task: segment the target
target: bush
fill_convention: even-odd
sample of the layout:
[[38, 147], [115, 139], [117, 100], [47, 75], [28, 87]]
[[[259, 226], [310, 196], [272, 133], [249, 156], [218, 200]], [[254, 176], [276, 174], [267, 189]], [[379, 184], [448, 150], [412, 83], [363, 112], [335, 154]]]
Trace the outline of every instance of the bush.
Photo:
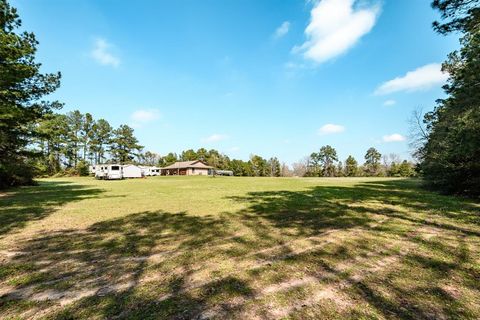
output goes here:
[[76, 168], [76, 174], [80, 176], [88, 176], [89, 174], [89, 164], [85, 161], [81, 160], [83, 161], [78, 162]]
[[33, 181], [34, 174], [31, 165], [26, 163], [21, 160], [16, 161], [18, 162], [10, 163], [6, 164], [0, 163], [0, 189], [4, 189], [10, 187], [18, 186], [23, 185], [34, 185], [34, 179]]

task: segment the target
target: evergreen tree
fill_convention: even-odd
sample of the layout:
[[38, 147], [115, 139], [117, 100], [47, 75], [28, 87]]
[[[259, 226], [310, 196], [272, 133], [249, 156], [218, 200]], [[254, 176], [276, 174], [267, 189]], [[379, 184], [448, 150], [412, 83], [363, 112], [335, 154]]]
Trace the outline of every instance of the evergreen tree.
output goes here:
[[109, 123], [104, 119], [100, 119], [93, 124], [92, 132], [93, 130], [93, 136], [91, 142], [91, 147], [94, 154], [94, 159], [95, 164], [103, 163], [105, 159], [106, 148], [110, 143], [113, 131], [113, 129]]
[[349, 155], [345, 162], [345, 175], [351, 177], [356, 176], [358, 173], [358, 164], [356, 160], [355, 160], [353, 156]]
[[316, 177], [320, 176], [322, 171], [320, 155], [317, 153], [313, 152], [310, 156], [308, 160], [306, 176], [315, 177]]
[[437, 101], [437, 105], [434, 111], [426, 114], [425, 119], [427, 126], [428, 140], [418, 153], [421, 161], [420, 168], [426, 180], [430, 186], [447, 193], [461, 193], [473, 195], [480, 195], [480, 94], [479, 86], [480, 80], [480, 0], [437, 0], [432, 3], [433, 7], [440, 10], [444, 23], [434, 22], [434, 28], [441, 33], [460, 32], [462, 36], [461, 41], [461, 49], [450, 54], [447, 61], [443, 65], [443, 70], [448, 72], [450, 78], [444, 88], [447, 97]]
[[196, 152], [194, 150], [190, 149], [189, 150], [183, 151], [181, 155], [181, 160], [184, 161], [189, 161], [198, 160], [198, 156]]
[[365, 164], [364, 164], [366, 171], [367, 175], [374, 176], [379, 175], [381, 154], [374, 148], [372, 147], [367, 150], [365, 157]]
[[138, 153], [143, 147], [138, 144], [138, 140], [134, 135], [134, 130], [127, 125], [120, 125], [120, 127], [114, 130], [109, 151], [112, 156], [114, 161], [118, 161], [122, 164], [131, 162], [138, 154]]
[[339, 160], [338, 159], [337, 153], [335, 149], [329, 145], [328, 145], [321, 147], [321, 148], [318, 154], [318, 158], [322, 166], [322, 175], [326, 177], [333, 177], [335, 174], [335, 168], [334, 163]]
[[174, 153], [168, 153], [167, 155], [163, 157], [161, 161], [160, 166], [168, 166], [172, 164], [173, 164], [178, 161], [178, 158], [176, 154]]
[[40, 101], [41, 98], [55, 91], [60, 85], [60, 73], [52, 74], [40, 74], [41, 65], [35, 61], [36, 48], [38, 44], [34, 34], [25, 31], [20, 33], [16, 31], [22, 26], [17, 11], [4, 0], [0, 0], [0, 7], [0, 152], [0, 188], [23, 184], [33, 183], [33, 171], [26, 158], [40, 154], [27, 148], [28, 144], [39, 135], [34, 124], [53, 109], [60, 108], [61, 104], [57, 102]]
[[251, 155], [250, 160], [252, 174], [255, 176], [267, 176], [268, 166], [267, 161], [263, 158], [261, 156], [255, 155]]
[[91, 145], [91, 141], [94, 135], [93, 129], [94, 123], [93, 117], [90, 113], [86, 113], [83, 118], [83, 121], [81, 130], [80, 135], [80, 139], [82, 143], [83, 155], [83, 160], [86, 161], [88, 155], [90, 158], [90, 162], [92, 162], [91, 155], [92, 157], [93, 153], [90, 147]]
[[80, 135], [83, 125], [84, 119], [84, 115], [79, 112], [81, 111], [75, 110], [75, 111], [67, 113], [66, 118], [67, 116], [67, 123], [69, 135], [67, 143], [67, 156], [69, 160], [68, 165], [70, 167], [76, 167], [78, 160], [81, 141]]

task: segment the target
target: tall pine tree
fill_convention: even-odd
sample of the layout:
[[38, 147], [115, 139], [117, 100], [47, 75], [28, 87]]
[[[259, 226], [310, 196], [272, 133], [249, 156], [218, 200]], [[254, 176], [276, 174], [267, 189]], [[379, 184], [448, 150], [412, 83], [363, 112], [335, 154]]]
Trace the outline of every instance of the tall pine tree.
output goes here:
[[458, 32], [462, 34], [460, 50], [450, 54], [447, 61], [443, 65], [443, 70], [448, 72], [450, 77], [447, 83], [444, 87], [447, 97], [439, 100], [434, 111], [427, 114], [425, 120], [427, 127], [428, 140], [418, 153], [422, 161], [421, 169], [427, 182], [433, 187], [446, 193], [459, 193], [480, 196], [480, 57], [480, 0], [434, 0], [432, 6], [440, 11], [443, 22], [434, 22], [434, 29], [443, 34]]
[[21, 25], [17, 10], [9, 5], [6, 0], [0, 0], [0, 188], [16, 185], [32, 183], [33, 173], [27, 159], [37, 153], [28, 149], [28, 145], [38, 134], [35, 123], [53, 109], [62, 107], [60, 103], [41, 101], [42, 97], [55, 91], [60, 85], [60, 73], [50, 74], [40, 74], [40, 64], [35, 61], [36, 48], [38, 43], [33, 33], [25, 32], [17, 32]]

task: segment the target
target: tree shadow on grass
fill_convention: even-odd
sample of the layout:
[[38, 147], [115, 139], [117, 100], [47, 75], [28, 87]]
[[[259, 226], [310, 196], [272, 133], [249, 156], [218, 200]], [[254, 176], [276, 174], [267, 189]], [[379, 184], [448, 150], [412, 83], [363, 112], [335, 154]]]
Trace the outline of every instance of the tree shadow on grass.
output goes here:
[[[234, 197], [233, 200], [251, 204], [243, 211], [250, 216], [255, 216], [268, 221], [277, 228], [287, 231], [293, 229], [295, 234], [304, 236], [320, 234], [326, 230], [356, 228], [365, 229], [375, 245], [366, 255], [372, 254], [376, 249], [380, 252], [385, 250], [385, 243], [398, 241], [400, 253], [391, 255], [395, 265], [393, 270], [372, 274], [367, 277], [352, 276], [336, 267], [332, 260], [332, 253], [320, 253], [319, 266], [349, 284], [351, 294], [368, 302], [378, 313], [387, 318], [411, 319], [472, 318], [478, 317], [480, 310], [471, 309], [473, 304], [466, 291], [473, 296], [480, 296], [480, 287], [476, 281], [480, 275], [475, 258], [479, 254], [477, 245], [480, 237], [480, 207], [478, 203], [466, 199], [444, 196], [421, 190], [417, 180], [395, 180], [365, 182], [352, 187], [326, 186], [316, 186], [303, 191], [276, 191], [252, 192], [243, 197]], [[338, 248], [344, 261], [358, 261], [362, 248], [357, 246], [358, 251]], [[381, 266], [373, 267], [381, 269], [386, 262], [381, 262]]]
[[252, 291], [245, 282], [233, 276], [213, 281], [208, 280], [191, 290], [186, 289], [191, 270], [207, 260], [212, 251], [206, 250], [194, 252], [195, 248], [213, 241], [228, 236], [225, 220], [209, 217], [194, 217], [183, 212], [171, 213], [158, 211], [133, 214], [122, 218], [96, 223], [85, 231], [63, 230], [29, 240], [19, 245], [23, 253], [3, 265], [3, 283], [10, 286], [0, 296], [0, 314], [7, 314], [19, 307], [12, 305], [12, 301], [32, 301], [37, 304], [35, 308], [49, 308], [59, 304], [67, 306], [49, 316], [55, 319], [92, 318], [167, 318], [190, 319], [204, 312], [214, 302], [227, 301], [237, 296], [248, 296]]
[[4, 194], [0, 199], [0, 237], [14, 230], [23, 228], [29, 221], [40, 220], [44, 218], [56, 210], [57, 207], [73, 201], [78, 201], [99, 196], [104, 190], [75, 183], [64, 181], [41, 181], [38, 186], [22, 187]]
[[[342, 317], [379, 317], [399, 319], [474, 318], [478, 315], [462, 291], [480, 295], [478, 268], [473, 267], [479, 253], [470, 240], [478, 238], [478, 225], [475, 221], [476, 204], [453, 198], [436, 197], [416, 189], [415, 181], [376, 181], [361, 184], [354, 188], [331, 186], [317, 186], [301, 191], [252, 192], [243, 197], [231, 197], [233, 201], [245, 203], [247, 209], [213, 216], [196, 216], [183, 212], [148, 211], [97, 223], [85, 230], [64, 230], [46, 235], [42, 234], [18, 244], [23, 253], [6, 262], [0, 275], [0, 298], [0, 315], [18, 315], [23, 301], [26, 318], [41, 309], [52, 319], [102, 318], [115, 319], [168, 319], [249, 318], [244, 315], [256, 309], [263, 319], [279, 317], [269, 311], [277, 306], [261, 299], [268, 295], [280, 295], [294, 288], [292, 280], [317, 278], [318, 283], [309, 284], [343, 288], [342, 294], [354, 302], [347, 311], [341, 309], [335, 300], [326, 303]], [[304, 303], [316, 292], [304, 291], [278, 298], [287, 305], [282, 317], [313, 318], [319, 304]], [[227, 261], [235, 269], [224, 271], [223, 261]], [[460, 217], [456, 211], [466, 212], [469, 218]], [[424, 232], [433, 228], [432, 235]]]

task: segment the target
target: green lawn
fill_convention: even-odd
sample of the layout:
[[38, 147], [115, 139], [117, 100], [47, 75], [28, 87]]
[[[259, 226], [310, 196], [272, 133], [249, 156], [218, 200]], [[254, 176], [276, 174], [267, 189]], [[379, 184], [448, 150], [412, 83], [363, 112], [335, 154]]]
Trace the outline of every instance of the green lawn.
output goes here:
[[343, 319], [480, 319], [480, 203], [444, 196], [420, 190], [418, 180], [359, 178], [318, 179], [314, 178], [154, 177], [146, 179], [117, 181], [97, 181], [92, 178], [43, 179], [39, 186], [20, 188], [0, 195], [0, 318], [93, 319]]

